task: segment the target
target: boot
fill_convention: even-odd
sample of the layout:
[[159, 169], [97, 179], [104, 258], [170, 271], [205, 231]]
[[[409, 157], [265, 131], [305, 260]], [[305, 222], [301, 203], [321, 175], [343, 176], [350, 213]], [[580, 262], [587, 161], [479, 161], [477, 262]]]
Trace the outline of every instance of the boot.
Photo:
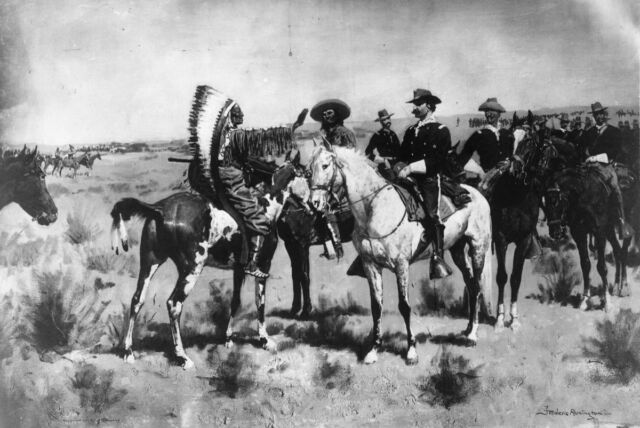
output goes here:
[[630, 225], [626, 223], [623, 217], [618, 218], [618, 228], [619, 238], [620, 240], [624, 240], [632, 237], [634, 233], [633, 229]]
[[531, 238], [525, 254], [525, 259], [534, 259], [538, 257], [542, 252], [541, 246], [538, 238], [536, 233], [531, 235]]
[[361, 256], [357, 256], [357, 257], [352, 263], [350, 267], [348, 268], [347, 273], [348, 276], [359, 276], [365, 278], [366, 278], [366, 276], [362, 262]]
[[261, 271], [257, 264], [260, 251], [264, 242], [264, 236], [258, 235], [253, 235], [250, 242], [249, 261], [244, 271], [245, 273], [258, 278], [266, 278], [270, 275]]
[[444, 232], [445, 226], [442, 224], [435, 224], [435, 230], [434, 249], [430, 267], [430, 279], [440, 279], [448, 276], [452, 274], [452, 269], [448, 266], [444, 260], [443, 251], [444, 253]]

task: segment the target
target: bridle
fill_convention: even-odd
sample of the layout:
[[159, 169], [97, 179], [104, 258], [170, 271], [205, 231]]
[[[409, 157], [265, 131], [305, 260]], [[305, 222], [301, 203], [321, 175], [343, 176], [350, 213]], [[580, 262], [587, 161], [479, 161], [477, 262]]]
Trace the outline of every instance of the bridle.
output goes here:
[[[346, 179], [342, 169], [334, 157], [332, 157], [331, 161], [333, 168], [332, 176], [327, 184], [314, 185], [309, 189], [312, 191], [317, 190], [321, 190], [326, 192], [338, 201], [337, 190], [333, 190], [336, 185], [336, 181], [339, 171], [342, 182], [338, 185], [342, 186], [346, 183]], [[386, 184], [355, 201], [351, 201], [347, 193], [346, 198], [351, 206], [369, 199], [373, 201], [378, 194], [387, 188], [393, 188], [392, 184], [387, 182]], [[408, 214], [405, 208], [402, 218], [390, 232], [379, 236], [372, 236], [365, 232], [364, 234], [369, 239], [383, 239], [395, 233], [404, 221]]]

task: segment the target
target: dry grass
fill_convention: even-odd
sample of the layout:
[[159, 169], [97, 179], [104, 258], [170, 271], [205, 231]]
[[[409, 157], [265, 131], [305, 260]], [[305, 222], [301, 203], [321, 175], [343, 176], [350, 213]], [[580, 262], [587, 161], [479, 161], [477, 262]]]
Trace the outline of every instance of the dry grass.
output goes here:
[[72, 386], [75, 391], [79, 395], [81, 407], [87, 411], [96, 413], [100, 413], [117, 403], [126, 395], [127, 391], [123, 389], [115, 389], [112, 387], [114, 374], [113, 370], [100, 370], [95, 366], [91, 364], [85, 364], [80, 367], [72, 380]]
[[105, 249], [90, 249], [86, 258], [86, 266], [87, 270], [92, 270], [107, 274], [105, 273], [115, 272], [121, 275], [126, 274], [131, 277], [136, 277], [138, 273], [138, 260], [136, 254], [132, 252], [127, 253], [123, 255], [115, 255], [111, 250]]
[[577, 259], [570, 253], [562, 250], [558, 252], [554, 251], [545, 251], [534, 267], [533, 272], [541, 275], [545, 281], [538, 284], [539, 294], [530, 296], [536, 298], [542, 303], [559, 303], [564, 305], [568, 303], [572, 295], [574, 288], [582, 283], [582, 274]]
[[448, 345], [444, 345], [432, 361], [432, 365], [437, 369], [435, 373], [424, 378], [422, 383], [418, 386], [422, 393], [420, 397], [432, 405], [442, 406], [448, 409], [454, 405], [466, 402], [472, 396], [478, 393], [481, 385], [477, 368], [470, 368], [469, 360], [461, 356], [454, 356], [450, 351]]
[[427, 278], [421, 278], [419, 285], [422, 301], [417, 307], [418, 313], [422, 316], [431, 316], [435, 315], [439, 316], [466, 317], [468, 312], [461, 296], [457, 296], [455, 283], [450, 279], [446, 279], [433, 283]]
[[85, 243], [94, 240], [101, 230], [99, 226], [93, 222], [94, 215], [85, 210], [76, 208], [67, 215], [67, 223], [68, 225], [66, 235], [70, 242], [77, 245]]
[[606, 319], [596, 324], [596, 337], [586, 339], [583, 351], [587, 356], [602, 362], [611, 372], [611, 377], [602, 379], [613, 382], [627, 384], [640, 373], [640, 313], [634, 312], [630, 309], [620, 309], [614, 320]]
[[45, 239], [39, 238], [24, 242], [19, 242], [22, 232], [17, 232], [10, 234], [7, 231], [0, 233], [0, 265], [6, 266], [25, 267], [36, 265], [42, 258], [42, 254], [46, 254], [51, 257], [56, 254], [58, 250], [56, 237], [50, 236]]
[[101, 322], [101, 318], [109, 302], [102, 302], [97, 291], [94, 287], [88, 287], [84, 291], [81, 284], [75, 283], [69, 275], [65, 275], [60, 271], [55, 272], [45, 272], [33, 274], [37, 279], [36, 293], [23, 295], [22, 303], [26, 325], [26, 338], [39, 352], [54, 351], [58, 353], [63, 353], [73, 349], [93, 348], [98, 345], [104, 332], [104, 326]]
[[243, 397], [249, 394], [256, 387], [255, 372], [258, 367], [253, 361], [253, 358], [249, 355], [233, 351], [228, 354], [226, 359], [219, 361], [215, 374], [210, 380], [210, 385], [214, 386], [217, 393], [233, 398]]
[[342, 391], [348, 390], [352, 384], [354, 376], [350, 366], [344, 365], [338, 360], [331, 362], [329, 360], [329, 355], [325, 352], [319, 359], [319, 363], [314, 378], [314, 382], [319, 385], [327, 389], [338, 389]]

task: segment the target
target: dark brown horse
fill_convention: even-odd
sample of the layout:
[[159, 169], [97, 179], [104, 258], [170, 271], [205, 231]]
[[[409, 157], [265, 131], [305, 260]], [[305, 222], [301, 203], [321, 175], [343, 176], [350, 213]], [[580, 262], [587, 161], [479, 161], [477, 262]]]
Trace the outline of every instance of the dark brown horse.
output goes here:
[[[158, 267], [170, 258], [177, 267], [178, 277], [175, 287], [167, 302], [176, 360], [184, 369], [193, 367], [193, 363], [185, 353], [180, 334], [180, 316], [185, 299], [195, 285], [204, 265], [234, 270], [234, 277], [230, 316], [226, 332], [226, 345], [232, 346], [232, 323], [240, 304], [240, 291], [245, 278], [243, 266], [232, 261], [240, 260], [242, 241], [236, 224], [229, 214], [213, 206], [200, 195], [183, 192], [171, 196], [150, 205], [133, 198], [125, 198], [116, 203], [111, 212], [112, 220], [112, 245], [117, 254], [120, 244], [124, 250], [128, 251], [128, 239], [124, 222], [134, 216], [143, 217], [145, 221], [140, 241], [140, 269], [136, 291], [132, 297], [129, 322], [123, 348], [125, 361], [133, 361], [132, 336], [135, 320], [142, 306], [151, 280]], [[280, 189], [295, 176], [295, 168], [289, 163], [276, 170], [267, 171], [263, 179], [269, 192], [265, 198], [268, 216], [273, 219], [279, 216], [285, 194]], [[265, 349], [271, 349], [276, 346], [269, 338], [264, 324], [265, 296], [266, 279], [256, 279], [256, 302], [258, 313], [258, 332], [260, 342]], [[258, 263], [262, 271], [269, 272], [271, 261], [277, 245], [277, 235], [274, 227], [264, 245]], [[253, 175], [265, 174], [265, 171], [254, 170]]]
[[0, 209], [13, 202], [21, 206], [25, 212], [41, 225], [48, 225], [56, 221], [58, 210], [47, 189], [45, 181], [45, 174], [36, 161], [37, 155], [37, 148], [32, 152], [28, 152], [26, 146], [18, 155], [3, 157], [0, 161]]
[[603, 306], [606, 311], [610, 310], [611, 298], [607, 276], [607, 268], [605, 260], [605, 249], [607, 241], [611, 244], [619, 273], [615, 277], [621, 279], [623, 270], [626, 279], [626, 264], [616, 234], [615, 228], [617, 217], [613, 207], [612, 197], [605, 182], [598, 172], [596, 166], [580, 165], [572, 168], [566, 168], [553, 174], [545, 194], [547, 220], [551, 237], [557, 239], [565, 237], [567, 225], [578, 248], [583, 277], [584, 289], [580, 308], [584, 310], [588, 309], [590, 294], [590, 273], [591, 265], [588, 248], [588, 234], [594, 235], [597, 255], [597, 270], [602, 280], [604, 297]]

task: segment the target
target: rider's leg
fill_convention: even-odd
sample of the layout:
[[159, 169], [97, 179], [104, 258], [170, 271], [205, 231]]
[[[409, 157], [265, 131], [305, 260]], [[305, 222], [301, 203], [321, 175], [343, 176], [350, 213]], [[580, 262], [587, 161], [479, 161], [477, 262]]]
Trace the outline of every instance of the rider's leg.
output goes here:
[[612, 166], [607, 168], [609, 183], [612, 189], [612, 196], [615, 204], [617, 217], [617, 222], [619, 229], [619, 233], [620, 239], [625, 239], [631, 237], [631, 232], [625, 221], [624, 208], [623, 200], [616, 173]]
[[433, 233], [434, 241], [433, 239], [434, 249], [431, 261], [430, 278], [434, 279], [443, 278], [452, 274], [452, 269], [448, 266], [444, 260], [444, 231], [445, 227], [441, 220], [438, 212], [440, 193], [439, 183], [437, 178], [426, 178], [420, 180], [419, 186], [426, 214], [423, 224], [425, 231], [431, 229]]

